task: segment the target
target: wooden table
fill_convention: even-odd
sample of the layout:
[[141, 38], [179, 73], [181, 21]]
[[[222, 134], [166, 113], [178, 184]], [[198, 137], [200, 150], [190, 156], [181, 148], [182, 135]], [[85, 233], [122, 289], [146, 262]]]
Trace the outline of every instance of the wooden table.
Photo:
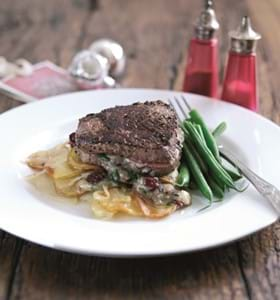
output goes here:
[[[0, 299], [44, 300], [49, 299], [222, 299], [280, 299], [280, 227], [278, 223], [241, 241], [219, 248], [198, 253], [158, 258], [132, 259], [118, 259], [91, 257], [69, 254], [45, 248], [22, 240], [0, 231]], [[67, 67], [73, 55], [80, 49], [88, 46], [95, 38], [110, 37], [117, 40], [125, 47], [128, 58], [127, 74], [122, 82], [124, 87], [148, 87], [180, 90], [187, 44], [192, 32], [192, 24], [200, 9], [200, 1], [192, 0], [106, 0], [102, 1], [72, 0], [22, 0], [20, 1], [0, 1], [0, 54], [11, 60], [24, 57], [35, 63], [41, 60], [49, 59], [60, 65]], [[221, 78], [228, 45], [227, 31], [236, 27], [242, 15], [249, 14], [255, 27], [264, 36], [258, 47], [259, 78], [261, 114], [280, 124], [280, 103], [279, 88], [280, 66], [279, 52], [280, 46], [280, 0], [216, 0], [217, 14], [222, 27], [219, 33], [221, 48]], [[0, 111], [5, 111], [19, 104], [15, 101], [1, 96]]]

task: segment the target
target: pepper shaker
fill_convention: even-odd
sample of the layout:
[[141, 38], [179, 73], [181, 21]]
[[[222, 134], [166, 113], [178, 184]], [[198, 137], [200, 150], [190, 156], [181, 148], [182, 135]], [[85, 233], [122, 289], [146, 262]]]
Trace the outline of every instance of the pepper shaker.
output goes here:
[[214, 34], [219, 28], [219, 24], [216, 18], [215, 12], [213, 8], [213, 2], [209, 0], [205, 1], [205, 7], [198, 19], [195, 28], [195, 36], [191, 39], [188, 51], [188, 56], [183, 87], [183, 91], [199, 94], [216, 98], [218, 89], [218, 41]]
[[229, 33], [230, 39], [230, 48], [221, 97], [222, 99], [248, 108], [254, 111], [258, 110], [257, 88], [256, 79], [256, 48], [257, 42], [262, 36], [252, 29], [250, 20], [248, 16], [244, 16], [240, 26], [236, 31], [232, 31]]

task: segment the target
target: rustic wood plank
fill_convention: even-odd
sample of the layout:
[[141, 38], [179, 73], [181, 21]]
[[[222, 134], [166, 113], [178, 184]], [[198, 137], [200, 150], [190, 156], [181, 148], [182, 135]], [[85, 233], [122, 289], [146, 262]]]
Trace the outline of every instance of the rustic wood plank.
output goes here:
[[233, 246], [223, 247], [217, 250], [211, 250], [191, 255], [182, 255], [178, 256], [147, 259], [119, 259], [88, 257], [64, 253], [28, 244], [23, 251], [11, 299], [50, 299], [175, 299], [247, 299], [246, 292], [238, 266], [238, 258]]
[[94, 1], [82, 0], [74, 0], [70, 1], [64, 0], [60, 1], [58, 6], [57, 1], [52, 0], [39, 3], [35, 0], [26, 0], [18, 2], [16, 6], [12, 3], [0, 3], [1, 10], [0, 14], [2, 22], [2, 28], [6, 28], [5, 33], [1, 35], [1, 54], [11, 61], [20, 57], [24, 57], [35, 63], [36, 62], [47, 59], [66, 67], [70, 62], [72, 57], [80, 47], [85, 34], [83, 30], [88, 19], [94, 12], [91, 5]]
[[280, 226], [279, 222], [260, 233], [254, 235], [239, 243], [240, 259], [240, 265], [251, 299], [280, 299], [280, 285], [279, 287], [280, 277]]
[[127, 70], [126, 75], [123, 81], [123, 86], [134, 87], [159, 88], [168, 88], [174, 76], [174, 66], [176, 66], [181, 58], [181, 52], [190, 34], [188, 29], [193, 21], [192, 17], [192, 11], [198, 9], [198, 3], [193, 3], [185, 6], [185, 1], [176, 0], [176, 6], [165, 0], [154, 0], [151, 5], [146, 1], [120, 1], [116, 4], [113, 0], [109, 0], [100, 2], [100, 6], [98, 11], [89, 21], [88, 27], [93, 29], [88, 31], [81, 46], [86, 47], [95, 39], [106, 36], [119, 41], [124, 47], [128, 57]]
[[21, 251], [22, 247], [22, 240], [16, 239], [10, 235], [0, 231], [0, 299], [5, 299], [6, 296], [10, 294], [12, 288], [13, 280], [15, 274], [15, 270], [17, 266]]
[[[27, 243], [22, 246], [22, 241], [11, 237], [0, 232], [0, 299], [72, 299], [251, 299], [279, 299], [279, 255], [280, 251], [279, 223], [243, 241], [213, 250], [192, 254], [169, 257], [145, 259], [115, 259], [90, 257], [68, 254]], [[124, 46], [128, 55], [128, 66], [127, 73], [123, 81], [124, 86], [167, 88], [181, 89], [187, 42], [191, 35], [191, 25], [199, 10], [200, 3], [196, 1], [176, 0], [131, 1], [121, 0], [88, 1], [84, 0], [61, 1], [59, 7], [56, 0], [41, 1], [31, 0], [23, 0], [15, 6], [12, 2], [0, 4], [0, 44], [1, 54], [12, 60], [22, 56], [34, 62], [47, 58], [66, 67], [77, 50], [88, 46], [94, 39], [106, 36], [120, 41]], [[266, 39], [259, 51], [259, 62], [261, 109], [263, 114], [279, 122], [279, 100], [276, 92], [279, 63], [277, 59], [279, 38], [275, 41], [271, 32], [271, 27], [265, 22], [272, 16], [271, 26], [280, 26], [276, 16], [280, 6], [276, 0], [262, 1], [246, 0], [254, 21]], [[234, 9], [229, 10], [225, 1], [216, 0], [217, 12], [222, 25], [220, 33], [221, 49], [221, 76], [228, 46], [227, 31], [237, 25], [240, 18], [248, 9], [245, 1], [239, 0], [234, 2]], [[17, 102], [1, 98], [0, 103], [0, 111], [16, 106]], [[257, 13], [262, 10], [262, 17]]]

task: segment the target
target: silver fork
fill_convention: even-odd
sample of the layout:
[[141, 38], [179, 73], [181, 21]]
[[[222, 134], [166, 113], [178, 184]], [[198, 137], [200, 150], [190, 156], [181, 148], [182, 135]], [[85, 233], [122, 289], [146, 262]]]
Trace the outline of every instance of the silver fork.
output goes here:
[[[280, 191], [274, 186], [259, 176], [254, 172], [250, 169], [233, 154], [229, 150], [224, 148], [223, 145], [219, 145], [219, 150], [222, 156], [223, 156], [239, 169], [239, 170], [264, 198], [268, 200], [277, 212], [279, 218], [280, 214]], [[181, 95], [181, 100], [176, 97], [172, 99], [168, 99], [169, 103], [174, 109], [179, 119], [182, 121], [187, 117], [187, 112], [191, 110], [191, 108], [187, 101], [183, 95]]]

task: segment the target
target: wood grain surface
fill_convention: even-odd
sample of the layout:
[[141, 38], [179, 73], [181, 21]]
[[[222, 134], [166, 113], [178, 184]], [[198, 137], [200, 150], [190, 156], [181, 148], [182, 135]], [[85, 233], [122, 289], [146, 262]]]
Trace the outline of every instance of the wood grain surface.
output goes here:
[[[280, 222], [243, 240], [219, 248], [197, 253], [157, 258], [133, 259], [121, 259], [89, 257], [65, 253], [45, 248], [22, 240], [0, 231], [0, 299], [40, 300], [83, 299], [280, 299]], [[192, 25], [203, 1], [189, 0], [59, 0], [0, 1], [0, 54], [11, 60], [23, 57], [34, 63], [43, 60], [48, 59], [66, 68], [77, 50], [88, 46], [95, 38], [108, 37], [118, 40], [124, 47], [128, 57], [128, 68], [122, 82], [123, 87], [142, 87], [181, 90], [187, 43], [192, 33]], [[280, 46], [280, 0], [216, 0], [216, 8], [221, 27], [219, 34], [220, 42], [220, 74], [222, 78], [228, 45], [227, 33], [229, 29], [235, 28], [243, 15], [249, 14], [256, 28], [263, 36], [258, 49], [258, 57], [259, 89], [261, 114], [280, 124], [280, 99], [278, 91], [280, 72], [279, 50]], [[0, 113], [20, 104], [1, 95], [0, 102]]]

